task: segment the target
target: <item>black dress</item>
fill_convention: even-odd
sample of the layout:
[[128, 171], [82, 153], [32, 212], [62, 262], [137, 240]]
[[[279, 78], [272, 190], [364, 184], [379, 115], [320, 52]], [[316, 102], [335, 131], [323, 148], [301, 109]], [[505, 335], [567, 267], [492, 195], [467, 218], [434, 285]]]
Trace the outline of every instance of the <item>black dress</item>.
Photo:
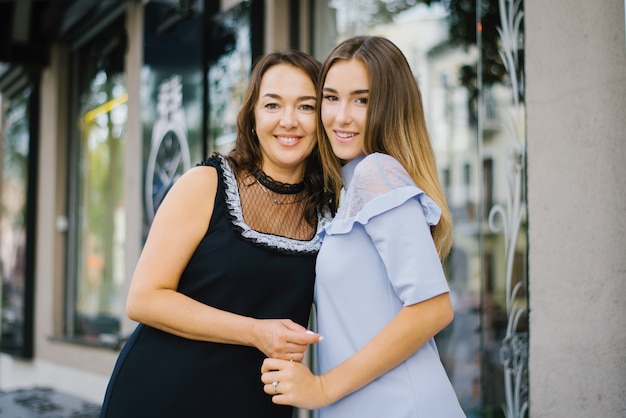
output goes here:
[[[100, 418], [192, 418], [196, 417], [237, 418], [263, 417], [272, 418], [292, 418], [293, 408], [272, 404], [271, 397], [263, 392], [260, 369], [264, 354], [252, 347], [195, 341], [170, 334], [140, 323], [122, 349], [112, 374], [100, 414]], [[188, 264], [179, 282], [179, 291], [208, 305], [231, 312], [260, 319], [277, 318], [288, 318], [306, 327], [309, 319], [313, 296], [315, 258], [320, 245], [317, 235], [307, 242], [258, 232], [250, 228], [243, 219], [236, 178], [229, 164], [221, 157], [214, 156], [202, 164], [216, 167], [220, 179], [210, 226]]]

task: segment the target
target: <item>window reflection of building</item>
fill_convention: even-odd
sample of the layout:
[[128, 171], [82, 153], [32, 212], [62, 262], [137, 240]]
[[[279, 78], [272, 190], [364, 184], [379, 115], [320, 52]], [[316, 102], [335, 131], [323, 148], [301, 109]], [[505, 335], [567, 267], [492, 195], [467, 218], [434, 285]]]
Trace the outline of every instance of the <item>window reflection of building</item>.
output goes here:
[[251, 58], [252, 54], [251, 45], [250, 20], [251, 6], [249, 2], [241, 2], [233, 7], [213, 17], [214, 30], [213, 35], [219, 42], [218, 54], [210, 59], [208, 72], [209, 84], [209, 121], [211, 146], [214, 150], [226, 153], [233, 147], [236, 136], [236, 118], [245, 94], [252, 65]]
[[125, 40], [120, 36], [121, 26], [114, 26], [110, 31], [93, 40], [77, 51], [75, 58], [77, 71], [75, 124], [79, 129], [71, 146], [73, 158], [71, 164], [73, 172], [72, 191], [69, 209], [69, 244], [74, 250], [69, 252], [68, 269], [67, 304], [70, 308], [66, 317], [66, 336], [74, 340], [97, 344], [116, 344], [124, 302], [121, 293], [124, 281], [124, 249], [125, 225], [124, 198], [124, 157], [125, 127], [127, 119], [127, 97], [124, 74], [124, 62]]
[[152, 2], [145, 4], [143, 11], [143, 56], [141, 82], [142, 168], [143, 240], [146, 236], [155, 213], [163, 199], [177, 180], [207, 153], [203, 138], [205, 110], [203, 101], [206, 87], [204, 81], [202, 44], [211, 40], [205, 40], [204, 21], [201, 2]]

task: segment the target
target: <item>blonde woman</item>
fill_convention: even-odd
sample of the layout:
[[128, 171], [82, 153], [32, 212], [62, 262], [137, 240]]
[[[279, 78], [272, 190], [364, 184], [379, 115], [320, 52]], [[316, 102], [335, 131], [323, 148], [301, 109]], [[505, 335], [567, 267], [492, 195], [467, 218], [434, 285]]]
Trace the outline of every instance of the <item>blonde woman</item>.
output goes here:
[[[454, 319], [448, 287], [441, 263], [451, 246], [451, 224], [449, 211], [438, 178], [435, 161], [426, 126], [419, 88], [401, 51], [389, 40], [379, 37], [354, 37], [337, 46], [323, 64], [318, 95], [321, 105], [318, 135], [326, 187], [333, 192], [338, 205], [336, 217], [321, 233], [323, 243], [316, 264], [315, 297], [318, 331], [324, 338], [317, 346], [319, 366], [315, 376], [303, 364], [267, 358], [262, 366], [264, 389], [277, 404], [287, 404], [309, 409], [320, 409], [319, 418], [351, 417], [368, 418], [390, 417], [453, 418], [465, 416], [440, 360], [434, 336]], [[340, 191], [343, 186], [345, 193], [339, 202]]]

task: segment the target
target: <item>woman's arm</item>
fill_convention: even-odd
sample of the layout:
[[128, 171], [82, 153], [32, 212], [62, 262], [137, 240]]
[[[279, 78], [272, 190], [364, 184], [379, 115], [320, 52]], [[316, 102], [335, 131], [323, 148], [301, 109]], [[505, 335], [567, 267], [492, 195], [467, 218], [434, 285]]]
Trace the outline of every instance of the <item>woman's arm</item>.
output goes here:
[[[452, 321], [454, 315], [443, 270], [432, 239], [422, 204], [417, 199], [411, 199], [370, 219], [363, 226], [384, 265], [387, 276], [380, 280], [388, 280], [398, 298], [405, 305], [398, 312], [370, 341], [344, 362], [321, 376], [314, 376], [306, 369], [266, 359], [262, 370], [267, 373], [262, 380], [266, 383], [265, 392], [273, 395], [274, 387], [266, 384], [279, 380], [278, 390], [285, 395], [274, 397], [276, 403], [285, 403], [305, 408], [317, 408], [333, 403], [373, 381], [406, 360]], [[271, 370], [280, 370], [273, 376]], [[324, 342], [332, 347], [333, 341]]]
[[336, 368], [321, 376], [321, 381], [330, 402], [334, 402], [359, 389], [392, 369], [407, 359], [451, 322], [453, 318], [453, 312], [448, 292], [425, 301], [403, 308], [393, 320], [366, 345], [363, 349]]
[[178, 180], [167, 194], [156, 214], [132, 279], [127, 300], [126, 312], [131, 319], [173, 334], [190, 339], [253, 346], [267, 355], [287, 359], [301, 360], [307, 345], [318, 341], [319, 335], [306, 334], [306, 329], [290, 320], [259, 320], [216, 309], [195, 300], [177, 291], [179, 280], [187, 264], [207, 230], [211, 219], [218, 181], [217, 172], [213, 167], [200, 166], [191, 169]]
[[306, 366], [275, 359], [265, 359], [262, 368], [262, 380], [265, 385], [264, 392], [274, 396], [272, 382], [279, 381], [277, 388], [279, 394], [273, 397], [273, 403], [286, 404], [308, 409], [317, 409], [331, 404], [366, 385], [403, 362], [452, 321], [453, 311], [448, 292], [422, 302], [402, 308], [396, 317], [389, 323], [366, 345], [354, 355], [338, 366], [321, 376], [313, 375]]

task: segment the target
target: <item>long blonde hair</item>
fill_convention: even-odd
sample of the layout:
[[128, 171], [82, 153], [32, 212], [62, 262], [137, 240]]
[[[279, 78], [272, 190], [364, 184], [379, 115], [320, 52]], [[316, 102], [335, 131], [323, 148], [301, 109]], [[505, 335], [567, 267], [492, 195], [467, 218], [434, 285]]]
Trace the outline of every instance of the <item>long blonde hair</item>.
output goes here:
[[[420, 90], [407, 61], [400, 49], [386, 38], [374, 36], [357, 36], [344, 41], [333, 50], [323, 64], [318, 87], [318, 103], [322, 103], [322, 89], [329, 69], [337, 62], [355, 59], [363, 63], [367, 71], [370, 83], [364, 143], [365, 154], [377, 152], [388, 154], [400, 162], [420, 188], [437, 203], [442, 212], [440, 221], [431, 229], [433, 240], [441, 260], [449, 254], [452, 238], [452, 226], [450, 212], [440, 183], [434, 154], [426, 125]], [[318, 139], [324, 174], [325, 187], [334, 193], [334, 207], [336, 207], [341, 186], [341, 164], [333, 153], [329, 140], [318, 117]]]

